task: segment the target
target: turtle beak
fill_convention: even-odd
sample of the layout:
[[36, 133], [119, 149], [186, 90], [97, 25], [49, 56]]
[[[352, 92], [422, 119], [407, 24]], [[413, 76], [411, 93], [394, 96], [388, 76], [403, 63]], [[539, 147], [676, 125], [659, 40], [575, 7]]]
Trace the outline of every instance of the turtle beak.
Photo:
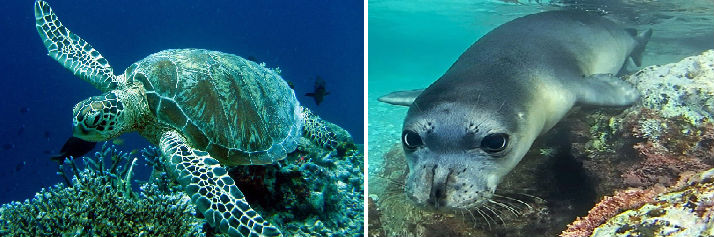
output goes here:
[[99, 142], [105, 140], [101, 138], [96, 136], [96, 134], [93, 135], [90, 130], [86, 129], [83, 124], [76, 124], [73, 128], [73, 136], [89, 142]]
[[86, 141], [87, 139], [88, 132], [84, 127], [80, 125], [77, 125], [73, 127], [73, 136], [79, 138]]

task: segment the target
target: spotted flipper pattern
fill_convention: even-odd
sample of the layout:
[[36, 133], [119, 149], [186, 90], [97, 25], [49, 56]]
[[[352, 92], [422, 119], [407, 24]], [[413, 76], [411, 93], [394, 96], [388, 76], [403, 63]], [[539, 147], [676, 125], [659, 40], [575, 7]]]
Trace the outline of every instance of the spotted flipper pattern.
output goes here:
[[336, 134], [332, 131], [325, 125], [325, 121], [318, 116], [313, 114], [309, 109], [303, 107], [302, 110], [303, 123], [304, 123], [303, 127], [304, 135], [312, 141], [317, 144], [325, 148], [330, 149], [337, 149], [340, 144], [340, 142]]
[[166, 160], [175, 169], [171, 171], [195, 204], [198, 211], [202, 213], [210, 225], [231, 236], [282, 236], [280, 232], [276, 227], [272, 226], [248, 205], [243, 195], [225, 169], [219, 165], [218, 161], [205, 152], [191, 148], [184, 137], [175, 131], [168, 131], [161, 136], [160, 147]]
[[102, 91], [105, 92], [115, 88], [122, 78], [115, 76], [111, 67], [106, 59], [88, 43], [75, 34], [71, 33], [59, 20], [47, 2], [37, 0], [35, 4], [34, 9], [36, 21], [36, 28], [44, 44], [48, 51], [48, 55], [57, 61], [69, 70], [82, 79], [89, 82]]

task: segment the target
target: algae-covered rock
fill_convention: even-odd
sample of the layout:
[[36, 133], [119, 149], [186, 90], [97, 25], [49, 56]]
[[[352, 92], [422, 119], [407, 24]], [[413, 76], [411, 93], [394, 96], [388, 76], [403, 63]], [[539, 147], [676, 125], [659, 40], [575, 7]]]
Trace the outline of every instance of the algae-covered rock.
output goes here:
[[572, 130], [572, 154], [585, 168], [596, 183], [595, 189], [598, 196], [611, 195], [614, 191], [630, 187], [647, 188], [655, 184], [672, 185], [683, 171], [701, 171], [714, 167], [714, 139], [714, 106], [714, 50], [710, 50], [699, 55], [686, 58], [679, 62], [665, 65], [647, 67], [627, 77], [626, 80], [634, 84], [642, 94], [640, 101], [633, 106], [623, 111], [616, 109], [581, 110], [574, 113], [562, 123]]
[[[656, 189], [674, 185], [682, 174], [690, 172], [700, 172], [714, 167], [714, 107], [714, 50], [709, 50], [700, 55], [689, 57], [675, 63], [647, 67], [625, 78], [640, 90], [642, 97], [638, 103], [624, 110], [618, 109], [577, 110], [562, 123], [571, 129], [571, 152], [576, 160], [582, 164], [593, 184], [592, 189], [598, 197], [608, 196], [591, 210], [585, 218], [576, 220], [561, 236], [588, 236], [595, 228], [621, 211], [640, 207], [662, 192]], [[675, 227], [686, 222], [661, 222], [659, 218], [649, 219], [645, 214], [651, 210], [653, 215], [661, 212], [651, 206], [645, 206], [641, 213], [629, 212], [631, 221], [651, 221], [659, 227], [634, 229], [620, 228], [618, 234], [636, 232], [643, 234], [638, 236], [651, 236], [652, 231], [666, 230], [665, 226]], [[687, 212], [672, 209], [671, 216]]]
[[592, 236], [596, 237], [627, 236], [679, 236], [683, 237], [694, 236], [714, 236], [714, 181], [714, 168], [702, 173], [682, 187], [675, 187], [672, 191], [660, 194], [651, 202], [639, 208], [625, 211], [611, 218], [605, 223], [594, 230]]
[[627, 81], [635, 85], [642, 95], [639, 105], [645, 108], [655, 110], [664, 117], [668, 118], [682, 116], [692, 123], [700, 123], [707, 120], [711, 121], [714, 115], [714, 50], [709, 50], [697, 56], [688, 57], [676, 63], [646, 67], [626, 78]]

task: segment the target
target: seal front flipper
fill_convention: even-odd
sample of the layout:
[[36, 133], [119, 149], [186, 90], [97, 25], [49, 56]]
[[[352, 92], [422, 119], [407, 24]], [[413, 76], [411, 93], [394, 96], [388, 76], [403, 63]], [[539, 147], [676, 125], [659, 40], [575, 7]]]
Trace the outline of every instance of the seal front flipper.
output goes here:
[[379, 96], [378, 101], [383, 102], [394, 105], [410, 106], [415, 99], [425, 90], [423, 89], [415, 89], [417, 90], [400, 91], [396, 91], [380, 97]]
[[606, 106], [624, 106], [631, 105], [639, 99], [639, 93], [633, 86], [617, 77], [610, 74], [596, 74], [580, 79], [570, 81], [571, 90], [575, 93], [578, 103], [584, 104]]
[[637, 67], [640, 67], [642, 63], [642, 54], [648, 42], [652, 35], [652, 28], [638, 34], [636, 30], [631, 28], [628, 28], [624, 30], [629, 33], [633, 37], [637, 43], [634, 48], [630, 54], [630, 56]]

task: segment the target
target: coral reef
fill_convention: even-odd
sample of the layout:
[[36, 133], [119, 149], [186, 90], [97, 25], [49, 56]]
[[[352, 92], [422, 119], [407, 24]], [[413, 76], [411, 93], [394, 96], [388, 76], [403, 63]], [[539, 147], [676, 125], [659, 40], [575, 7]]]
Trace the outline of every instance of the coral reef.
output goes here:
[[[0, 236], [203, 236], [224, 236], [208, 226], [189, 198], [176, 182], [169, 177], [159, 151], [152, 146], [141, 151], [142, 159], [153, 169], [147, 181], [133, 181], [137, 160], [133, 153], [124, 153], [105, 143], [100, 151], [93, 156], [66, 160], [57, 173], [65, 178], [66, 183], [43, 189], [31, 200], [6, 204], [0, 207]], [[301, 137], [298, 151], [289, 154], [287, 158], [273, 165], [236, 167], [231, 170], [231, 175], [242, 190], [251, 205], [267, 219], [279, 227], [286, 236], [361, 236], [363, 232], [363, 157], [361, 149], [353, 144], [344, 145], [338, 150], [327, 150]], [[329, 124], [340, 141], [351, 140], [348, 133], [335, 125]], [[142, 182], [138, 189], [131, 185], [137, 182]]]
[[298, 150], [276, 165], [266, 166], [241, 166], [231, 169], [229, 173], [254, 208], [258, 209], [265, 219], [280, 227], [283, 232], [292, 236], [346, 236], [361, 235], [363, 231], [363, 204], [364, 200], [363, 193], [364, 178], [363, 174], [364, 158], [361, 151], [348, 149], [344, 155], [339, 155], [338, 151], [326, 151], [303, 138], [300, 140]]
[[[37, 193], [33, 199], [22, 202], [14, 202], [0, 206], [0, 235], [15, 236], [59, 236], [64, 235], [83, 236], [205, 236], [202, 229], [204, 221], [196, 217], [189, 197], [168, 188], [173, 186], [160, 179], [151, 179], [142, 185], [138, 193], [131, 189], [133, 168], [137, 159], [130, 154], [121, 152], [105, 143], [101, 151], [96, 153], [92, 158], [85, 157], [79, 162], [69, 159], [65, 163], [74, 172], [69, 184], [58, 184]], [[147, 160], [160, 160], [153, 157], [146, 157], [155, 154], [148, 150], [144, 150], [143, 155]], [[80, 170], [77, 163], [84, 163], [84, 168]], [[65, 171], [61, 169], [60, 174], [65, 176]]]

